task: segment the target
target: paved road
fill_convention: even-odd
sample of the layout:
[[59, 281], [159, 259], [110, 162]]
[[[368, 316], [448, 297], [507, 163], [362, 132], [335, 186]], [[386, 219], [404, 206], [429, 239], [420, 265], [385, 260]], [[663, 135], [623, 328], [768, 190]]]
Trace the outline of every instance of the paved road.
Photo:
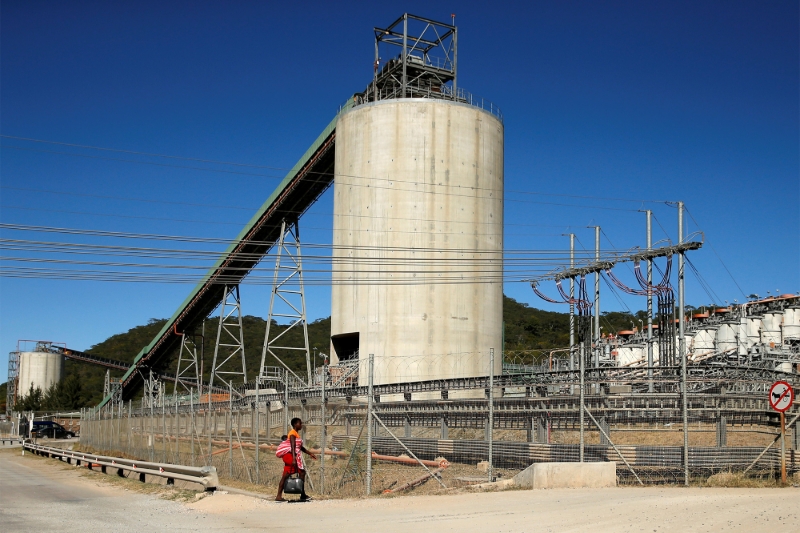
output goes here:
[[131, 532], [160, 531], [169, 528], [173, 531], [197, 531], [205, 529], [198, 521], [214, 522], [213, 527], [219, 527], [220, 520], [189, 508], [182, 504], [161, 499], [150, 495], [135, 493], [107, 484], [101, 480], [80, 476], [78, 469], [54, 460], [27, 455], [23, 458], [19, 450], [1, 450], [0, 455], [0, 530], [6, 533], [41, 531], [56, 531], [90, 533], [95, 532]]
[[364, 531], [427, 533], [470, 532], [646, 532], [752, 532], [757, 531], [800, 532], [800, 489], [626, 488], [595, 490], [517, 490], [498, 493], [378, 498], [367, 500], [319, 501], [303, 504], [280, 504], [232, 494], [211, 496], [189, 504], [177, 503], [107, 485], [98, 474], [80, 477], [76, 468], [51, 460], [7, 451], [0, 451], [0, 525], [3, 532], [40, 531], [48, 530], [87, 533], [95, 531], [201, 531], [274, 532], [292, 530], [357, 533]]

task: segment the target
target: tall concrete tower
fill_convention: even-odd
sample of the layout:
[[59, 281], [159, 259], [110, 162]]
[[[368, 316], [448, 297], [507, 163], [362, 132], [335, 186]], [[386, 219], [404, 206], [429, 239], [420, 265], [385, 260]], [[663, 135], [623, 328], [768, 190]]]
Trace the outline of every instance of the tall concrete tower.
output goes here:
[[[375, 28], [375, 77], [365, 92], [356, 96], [355, 106], [338, 119], [336, 134], [331, 354], [333, 362], [375, 356], [375, 384], [488, 375], [490, 348], [497, 352], [495, 372], [501, 371], [502, 330], [503, 174], [504, 131], [499, 111], [492, 104], [475, 98], [456, 86], [457, 28], [406, 14], [387, 28]], [[396, 44], [401, 54], [381, 63], [379, 52]], [[363, 365], [359, 382], [367, 382]]]

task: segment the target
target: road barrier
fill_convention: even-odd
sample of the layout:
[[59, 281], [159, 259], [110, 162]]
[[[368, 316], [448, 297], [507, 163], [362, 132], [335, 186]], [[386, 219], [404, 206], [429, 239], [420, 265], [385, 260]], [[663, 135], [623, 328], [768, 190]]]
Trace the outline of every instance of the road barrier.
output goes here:
[[140, 481], [144, 482], [147, 475], [166, 478], [168, 485], [174, 485], [175, 479], [200, 484], [207, 490], [215, 490], [219, 485], [219, 481], [216, 468], [212, 466], [195, 467], [179, 465], [141, 461], [72, 451], [60, 448], [48, 447], [26, 442], [22, 447], [38, 455], [59, 459], [78, 466], [85, 465], [88, 469], [100, 468], [103, 473], [107, 473], [108, 468], [117, 469], [117, 475], [123, 477], [125, 471], [138, 473]]

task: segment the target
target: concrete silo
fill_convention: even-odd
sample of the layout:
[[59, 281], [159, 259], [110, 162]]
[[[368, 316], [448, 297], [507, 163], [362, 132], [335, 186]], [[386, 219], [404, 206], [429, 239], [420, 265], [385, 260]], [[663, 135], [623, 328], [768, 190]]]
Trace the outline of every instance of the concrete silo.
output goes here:
[[[495, 349], [495, 373], [500, 374], [502, 343], [503, 202], [503, 125], [495, 108], [443, 83], [455, 80], [455, 65], [449, 70], [431, 59], [429, 53], [402, 50], [400, 59], [389, 60], [353, 108], [338, 118], [336, 133], [332, 315], [332, 353], [334, 362], [358, 357], [362, 361], [375, 354], [375, 384], [489, 375], [489, 349]], [[393, 87], [392, 68], [414, 78]], [[454, 37], [456, 28], [444, 25], [447, 31]], [[367, 382], [363, 364], [360, 383]]]
[[19, 376], [17, 393], [19, 397], [27, 396], [32, 385], [34, 389], [39, 388], [44, 392], [53, 385], [58, 382], [63, 378], [64, 370], [64, 357], [59, 354], [40, 352], [20, 352], [19, 357]]

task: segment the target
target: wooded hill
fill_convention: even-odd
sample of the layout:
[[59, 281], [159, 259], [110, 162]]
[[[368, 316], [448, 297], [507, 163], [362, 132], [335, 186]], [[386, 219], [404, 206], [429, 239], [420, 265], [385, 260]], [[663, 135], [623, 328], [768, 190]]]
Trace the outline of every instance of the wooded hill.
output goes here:
[[[564, 313], [539, 310], [505, 296], [503, 310], [505, 329], [504, 334], [505, 352], [554, 349], [569, 345], [569, 318], [566, 307]], [[97, 366], [65, 360], [65, 377], [59, 391], [51, 391], [49, 402], [47, 391], [43, 391], [40, 401], [44, 409], [71, 409], [96, 405], [102, 398], [105, 369]], [[166, 323], [166, 319], [151, 319], [147, 324], [135, 327], [124, 333], [114, 335], [90, 348], [87, 352], [105, 358], [131, 363], [142, 347], [149, 343]], [[266, 319], [247, 315], [242, 319], [248, 379], [254, 378], [260, 364], [266, 326]], [[622, 312], [603, 313], [601, 323], [605, 333], [631, 328], [647, 317], [643, 310], [633, 314]], [[328, 353], [331, 323], [329, 317], [308, 324], [309, 344], [312, 353]], [[216, 341], [218, 318], [212, 317], [206, 320], [204, 338], [198, 335], [197, 341], [204, 351], [204, 377], [207, 383]], [[283, 356], [284, 361], [299, 374], [305, 371], [304, 357], [295, 352], [285, 352]], [[294, 328], [283, 337], [287, 346], [302, 346], [302, 329]], [[178, 356], [177, 351], [171, 358], [168, 368], [174, 373]], [[272, 325], [279, 333], [286, 326]], [[112, 370], [112, 376], [119, 377], [123, 372]], [[322, 358], [317, 356], [316, 365], [322, 364]], [[168, 384], [167, 392], [172, 393], [172, 385]], [[277, 365], [274, 360], [266, 364]], [[228, 368], [235, 366], [232, 361]]]

